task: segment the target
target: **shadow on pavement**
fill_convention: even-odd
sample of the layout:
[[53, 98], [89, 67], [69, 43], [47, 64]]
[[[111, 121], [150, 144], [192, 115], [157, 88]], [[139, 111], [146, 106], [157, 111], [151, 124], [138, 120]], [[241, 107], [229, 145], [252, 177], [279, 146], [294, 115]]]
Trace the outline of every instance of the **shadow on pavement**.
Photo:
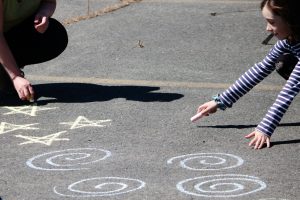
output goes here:
[[[254, 128], [258, 126], [256, 125], [215, 125], [213, 126], [196, 126], [199, 128], [223, 128], [225, 129], [230, 128], [239, 129], [250, 128]], [[282, 123], [278, 125], [278, 127], [295, 126], [300, 126], [300, 122], [293, 122], [291, 123]]]
[[296, 139], [294, 140], [281, 141], [277, 141], [273, 142], [272, 140], [271, 144], [272, 146], [286, 144], [295, 144], [300, 143], [300, 139]]
[[[108, 101], [117, 98], [125, 98], [126, 100], [146, 102], [170, 102], [181, 98], [185, 95], [174, 93], [168, 93], [152, 92], [159, 90], [159, 87], [139, 86], [105, 86], [93, 84], [79, 83], [50, 83], [48, 84], [42, 84], [34, 85], [36, 96], [36, 100], [42, 97], [46, 97], [45, 98], [38, 100], [38, 104], [42, 105], [55, 102], [72, 103], [97, 102], [95, 101]], [[17, 97], [9, 97], [1, 100], [0, 105], [6, 105], [4, 106], [13, 105], [15, 106], [20, 105], [24, 105], [24, 102], [20, 101]]]
[[[213, 126], [196, 126], [199, 128], [225, 128], [223, 129], [230, 128], [240, 129], [249, 128], [254, 128], [258, 125], [217, 125]], [[273, 141], [271, 142], [271, 146], [273, 146], [285, 144], [296, 144], [300, 143], [300, 139], [294, 139], [296, 140], [279, 141]], [[300, 122], [295, 122], [293, 123], [283, 123], [278, 125], [278, 127], [293, 126], [300, 126]]]

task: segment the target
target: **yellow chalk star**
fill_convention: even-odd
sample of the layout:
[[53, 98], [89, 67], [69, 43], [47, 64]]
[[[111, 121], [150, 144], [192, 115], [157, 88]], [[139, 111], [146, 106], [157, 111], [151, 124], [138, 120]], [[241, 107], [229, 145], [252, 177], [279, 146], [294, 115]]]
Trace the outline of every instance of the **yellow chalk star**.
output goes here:
[[44, 144], [49, 146], [55, 141], [69, 141], [69, 139], [67, 138], [58, 138], [61, 134], [65, 133], [68, 131], [64, 131], [60, 132], [48, 135], [42, 137], [30, 136], [16, 135], [16, 137], [21, 138], [28, 140], [28, 141], [19, 144], [19, 145], [30, 144], [37, 143]]
[[0, 135], [6, 133], [18, 130], [35, 130], [40, 128], [32, 127], [30, 127], [36, 125], [39, 123], [30, 124], [26, 124], [20, 125], [12, 124], [4, 122], [1, 122], [0, 127]]
[[82, 116], [80, 116], [74, 121], [76, 122], [63, 122], [59, 124], [71, 125], [70, 129], [73, 129], [85, 127], [105, 127], [106, 125], [102, 123], [112, 122], [111, 121], [110, 119], [104, 120], [89, 120], [86, 118]]
[[7, 107], [9, 106], [3, 107], [8, 109], [12, 111], [2, 114], [5, 115], [18, 114], [22, 114], [32, 116], [36, 116], [36, 113], [39, 111], [49, 110], [56, 109], [56, 107], [52, 108], [43, 107], [39, 107], [36, 104], [30, 105], [15, 107]]

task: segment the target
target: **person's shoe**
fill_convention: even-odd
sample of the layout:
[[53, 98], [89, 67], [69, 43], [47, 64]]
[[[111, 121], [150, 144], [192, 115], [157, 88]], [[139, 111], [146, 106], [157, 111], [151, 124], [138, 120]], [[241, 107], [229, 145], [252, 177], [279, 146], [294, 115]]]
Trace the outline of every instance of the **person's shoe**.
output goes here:
[[284, 54], [278, 58], [277, 63], [275, 65], [276, 70], [280, 76], [281, 76], [285, 79], [288, 80], [289, 77], [296, 65], [298, 61], [298, 59], [294, 56], [288, 53], [286, 53]]

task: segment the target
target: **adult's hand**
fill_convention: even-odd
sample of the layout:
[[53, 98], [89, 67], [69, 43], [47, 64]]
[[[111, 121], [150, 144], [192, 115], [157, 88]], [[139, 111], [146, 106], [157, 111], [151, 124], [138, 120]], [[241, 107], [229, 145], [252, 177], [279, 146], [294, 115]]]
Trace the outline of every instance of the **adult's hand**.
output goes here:
[[30, 100], [34, 99], [34, 91], [32, 86], [28, 80], [20, 76], [16, 76], [12, 81], [20, 99], [23, 100]]

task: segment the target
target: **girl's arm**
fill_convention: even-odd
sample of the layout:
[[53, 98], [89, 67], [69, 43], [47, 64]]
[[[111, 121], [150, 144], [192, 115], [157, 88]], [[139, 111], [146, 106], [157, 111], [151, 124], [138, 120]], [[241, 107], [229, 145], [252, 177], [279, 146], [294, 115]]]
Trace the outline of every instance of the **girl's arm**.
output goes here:
[[[267, 113], [263, 119], [258, 125], [256, 129], [261, 132], [265, 133], [266, 135], [271, 136], [277, 126], [280, 122], [283, 116], [288, 109], [293, 100], [299, 92], [300, 90], [300, 60], [297, 65], [295, 67], [288, 80], [282, 90], [281, 90], [272, 106], [269, 109]], [[299, 43], [298, 48], [299, 50], [300, 45]]]
[[18, 67], [16, 62], [9, 48], [5, 38], [4, 36], [3, 27], [4, 20], [3, 13], [3, 1], [0, 1], [0, 62], [2, 66], [0, 66], [0, 67], [4, 67], [5, 70], [12, 81], [16, 90], [17, 90], [19, 97], [24, 100], [31, 97], [34, 93], [32, 88], [29, 82], [25, 79], [24, 79], [20, 70]]
[[273, 104], [269, 109], [267, 113], [263, 119], [258, 125], [255, 131], [251, 133], [245, 137], [249, 139], [252, 138], [248, 146], [252, 146], [256, 149], [259, 149], [263, 147], [264, 143], [267, 143], [267, 147], [270, 147], [270, 138], [276, 128], [280, 122], [283, 116], [288, 109], [294, 98], [300, 91], [300, 61], [299, 61], [289, 78], [287, 82], [281, 91], [278, 95], [276, 100]]
[[279, 57], [281, 55], [286, 52], [289, 48], [287, 45], [287, 41], [278, 41], [271, 50], [268, 55], [264, 58], [262, 62], [256, 64], [247, 71], [228, 89], [222, 93], [220, 95], [220, 99], [222, 103], [223, 103], [225, 107], [232, 107], [232, 105], [247, 93], [254, 87], [259, 83], [266, 77], [275, 70], [275, 64]]

